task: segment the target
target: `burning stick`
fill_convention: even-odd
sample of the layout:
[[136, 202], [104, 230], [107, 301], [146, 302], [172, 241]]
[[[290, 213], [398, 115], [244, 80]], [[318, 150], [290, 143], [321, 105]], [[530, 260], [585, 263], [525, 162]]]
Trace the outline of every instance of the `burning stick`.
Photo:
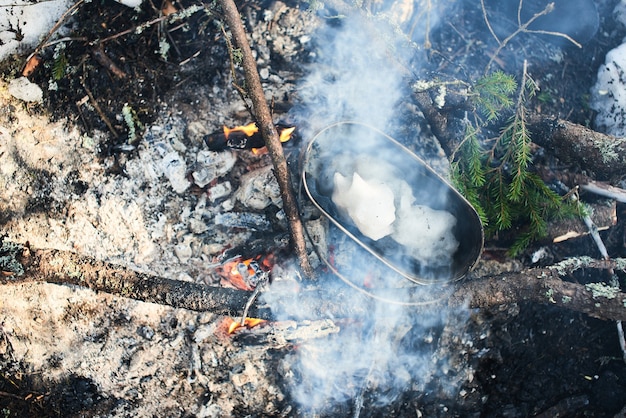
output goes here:
[[[224, 126], [222, 131], [217, 131], [204, 137], [204, 140], [210, 150], [219, 151], [229, 148], [236, 149], [249, 149], [254, 151], [261, 148], [265, 147], [265, 142], [257, 126], [254, 122], [247, 125], [243, 125], [230, 128]], [[280, 142], [284, 143], [290, 140], [296, 128], [287, 126], [283, 124], [276, 124], [276, 128], [279, 134]]]
[[259, 256], [255, 259], [241, 260], [241, 257], [237, 257], [233, 260], [227, 261], [221, 271], [225, 278], [237, 288], [241, 290], [254, 290], [246, 302], [240, 321], [236, 327], [232, 324], [229, 328], [229, 334], [239, 327], [249, 326], [249, 318], [247, 316], [252, 305], [258, 296], [259, 292], [269, 280], [269, 273], [274, 264], [274, 258], [272, 253], [267, 256]]
[[242, 322], [236, 321], [228, 316], [227, 321], [228, 324], [227, 331], [228, 334], [232, 334], [239, 329], [245, 327], [249, 329], [261, 324], [268, 322], [264, 319], [256, 318], [251, 318], [247, 317], [242, 320]]

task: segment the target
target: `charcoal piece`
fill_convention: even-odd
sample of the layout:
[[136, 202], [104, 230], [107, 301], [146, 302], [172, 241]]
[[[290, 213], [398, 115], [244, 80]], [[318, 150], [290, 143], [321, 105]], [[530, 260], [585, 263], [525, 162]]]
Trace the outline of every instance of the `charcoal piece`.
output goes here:
[[256, 231], [268, 232], [272, 231], [272, 225], [266, 217], [262, 214], [246, 212], [229, 212], [225, 213], [216, 214], [215, 220], [215, 224], [232, 228], [238, 228]]

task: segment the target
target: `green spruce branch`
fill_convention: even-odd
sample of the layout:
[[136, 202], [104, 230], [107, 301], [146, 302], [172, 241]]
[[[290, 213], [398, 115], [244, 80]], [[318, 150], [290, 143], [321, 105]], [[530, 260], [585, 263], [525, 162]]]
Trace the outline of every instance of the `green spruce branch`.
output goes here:
[[[452, 180], [459, 190], [477, 210], [485, 226], [486, 233], [491, 236], [514, 227], [520, 231], [509, 251], [511, 255], [517, 255], [532, 242], [546, 236], [548, 221], [557, 217], [574, 216], [579, 208], [569, 200], [565, 200], [547, 186], [532, 168], [532, 141], [527, 125], [526, 101], [535, 95], [538, 89], [525, 67], [519, 89], [513, 77], [499, 71], [481, 78], [475, 83], [473, 100], [478, 110], [471, 121], [466, 117], [465, 137], [452, 157]], [[494, 124], [502, 119], [506, 120], [497, 137], [489, 141], [482, 140], [482, 130], [488, 124]], [[505, 114], [513, 112], [510, 117], [505, 119]]]

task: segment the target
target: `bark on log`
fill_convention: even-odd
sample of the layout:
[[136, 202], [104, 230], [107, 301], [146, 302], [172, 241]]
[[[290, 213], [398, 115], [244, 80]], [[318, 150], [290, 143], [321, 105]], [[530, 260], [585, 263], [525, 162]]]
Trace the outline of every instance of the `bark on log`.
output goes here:
[[[587, 171], [591, 179], [609, 181], [616, 178], [621, 178], [626, 171], [626, 139], [597, 132], [589, 128], [561, 119], [548, 117], [536, 114], [530, 114], [527, 119], [527, 123], [533, 142], [547, 149], [564, 163], [576, 165], [583, 170]], [[428, 92], [415, 92], [415, 97], [419, 107], [429, 123], [434, 134], [439, 141], [446, 155], [451, 156], [460, 143], [459, 133], [454, 130], [446, 112], [441, 111], [435, 107]]]
[[257, 119], [257, 124], [263, 137], [274, 166], [274, 172], [280, 188], [284, 211], [288, 220], [293, 246], [304, 274], [308, 276], [312, 276], [312, 269], [308, 260], [303, 228], [287, 162], [272, 117], [261, 83], [255, 60], [246, 36], [239, 12], [233, 0], [220, 0], [220, 4], [224, 13], [224, 17], [230, 29], [235, 42], [242, 51], [242, 64], [249, 93]]
[[[26, 281], [44, 281], [52, 283], [76, 285], [138, 300], [198, 311], [209, 311], [221, 315], [240, 316], [252, 292], [179, 281], [144, 274], [119, 266], [69, 252], [56, 250], [35, 250], [26, 252], [21, 261], [25, 267], [25, 273], [18, 277], [11, 276], [3, 278], [3, 282], [17, 284]], [[597, 288], [564, 281], [559, 278], [579, 268], [626, 270], [626, 260], [604, 261], [580, 258], [564, 262], [552, 267], [531, 269], [517, 273], [507, 273], [491, 278], [479, 278], [456, 283], [452, 294], [446, 290], [431, 288], [435, 302], [415, 309], [437, 309], [443, 304], [450, 306], [468, 306], [472, 308], [486, 308], [525, 301], [552, 304], [566, 309], [585, 313], [598, 319], [626, 321], [626, 294], [609, 287]], [[372, 311], [373, 300], [348, 289], [335, 290], [321, 289], [271, 294], [272, 309], [262, 302], [253, 303], [248, 316], [271, 320], [276, 318], [276, 312], [284, 313], [279, 319], [297, 319], [352, 318], [363, 317]], [[391, 298], [387, 291], [382, 297]], [[294, 306], [300, 307], [294, 312]]]
[[591, 172], [591, 176], [597, 180], [608, 180], [621, 177], [626, 171], [626, 139], [614, 137], [562, 119], [550, 118], [535, 114], [528, 117], [528, 125], [533, 142], [547, 149], [563, 162], [577, 165], [584, 170]]

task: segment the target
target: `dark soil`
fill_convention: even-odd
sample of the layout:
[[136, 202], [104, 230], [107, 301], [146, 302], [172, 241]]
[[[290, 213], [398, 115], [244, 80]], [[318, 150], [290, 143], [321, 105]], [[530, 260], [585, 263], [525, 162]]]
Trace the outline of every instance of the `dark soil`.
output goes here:
[[[547, 306], [521, 303], [491, 311], [475, 312], [466, 330], [473, 338], [473, 350], [459, 356], [475, 367], [474, 379], [453, 395], [435, 390], [427, 393], [407, 390], [392, 405], [381, 408], [371, 405], [361, 411], [361, 416], [425, 416], [524, 417], [531, 416], [614, 417], [626, 406], [626, 368], [618, 342], [615, 324]], [[215, 21], [220, 12], [210, 8], [211, 16], [201, 11], [182, 21], [178, 30], [171, 30], [174, 25], [153, 24], [141, 33], [132, 33], [101, 41], [157, 17], [160, 5], [147, 1], [135, 18], [126, 7], [109, 0], [96, 0], [83, 5], [71, 24], [71, 37], [84, 39], [68, 43], [66, 49], [54, 55], [52, 47], [42, 51], [44, 63], [31, 78], [45, 88], [52, 77], [58, 89], [46, 91], [45, 110], [57, 118], [66, 117], [82, 126], [87, 134], [96, 129], [111, 133], [111, 139], [102, 150], [105, 156], [133, 151], [128, 139], [129, 127], [120, 116], [125, 103], [135, 111], [137, 124], [146, 125], [154, 118], [155, 110], [167, 103], [190, 106], [199, 99], [196, 86], [228, 86], [230, 64], [227, 45]], [[542, 89], [529, 105], [539, 113], [563, 118], [588, 126], [592, 125], [593, 111], [588, 107], [589, 90], [606, 52], [619, 44], [625, 31], [616, 25], [611, 14], [616, 1], [599, 3], [600, 29], [581, 49], [566, 43], [558, 46], [545, 36], [522, 34], [511, 41], [501, 53], [495, 67], [516, 75], [520, 75], [522, 60], [528, 59], [530, 73]], [[497, 45], [487, 29], [478, 2], [455, 5], [443, 26], [431, 33], [428, 73], [443, 77], [471, 80], [482, 74]], [[65, 385], [52, 387], [29, 378], [17, 379], [7, 377], [13, 370], [5, 369], [0, 379], [0, 408], [25, 411], [23, 416], [90, 416], [102, 413], [111, 400], [103, 403], [92, 384], [77, 377]], [[251, 2], [240, 5], [250, 27], [268, 4]], [[166, 36], [172, 45], [167, 62], [157, 52], [161, 36]], [[624, 256], [623, 236], [608, 249], [611, 256]], [[348, 417], [355, 413], [351, 404], [334, 412]], [[544, 58], [560, 51], [563, 55], [559, 62]], [[183, 0], [175, 5], [180, 9], [192, 6], [192, 1]], [[299, 63], [281, 62], [291, 72]], [[494, 242], [486, 242], [486, 249], [496, 251]], [[89, 95], [99, 104], [101, 111], [96, 110]], [[92, 103], [89, 107], [77, 103], [82, 100]], [[581, 241], [579, 248], [594, 248]], [[303, 62], [307, 60], [304, 50], [300, 56]]]

